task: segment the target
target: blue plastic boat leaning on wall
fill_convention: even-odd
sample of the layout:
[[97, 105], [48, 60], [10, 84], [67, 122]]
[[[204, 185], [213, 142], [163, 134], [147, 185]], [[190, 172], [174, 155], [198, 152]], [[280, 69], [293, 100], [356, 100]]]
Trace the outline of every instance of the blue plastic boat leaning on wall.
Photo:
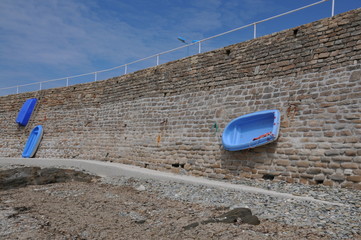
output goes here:
[[24, 148], [24, 150], [22, 154], [22, 157], [26, 158], [30, 158], [34, 156], [37, 150], [42, 138], [43, 134], [43, 127], [40, 125], [39, 125], [35, 127], [31, 132]]
[[36, 97], [25, 101], [17, 116], [16, 121], [19, 125], [26, 126], [36, 105], [37, 101]]
[[226, 127], [223, 133], [222, 137], [222, 141], [224, 148], [229, 151], [235, 151], [247, 149], [256, 147], [273, 142], [278, 138], [280, 125], [280, 114], [279, 110], [265, 110], [241, 116], [231, 121]]

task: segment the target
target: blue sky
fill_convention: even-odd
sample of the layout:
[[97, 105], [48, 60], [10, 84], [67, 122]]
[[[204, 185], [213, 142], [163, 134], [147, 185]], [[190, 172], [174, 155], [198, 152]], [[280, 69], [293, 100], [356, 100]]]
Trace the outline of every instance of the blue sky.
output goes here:
[[[177, 40], [178, 35], [190, 41], [202, 39], [306, 5], [316, 2], [318, 0], [155, 0], [151, 1], [141, 0], [90, 0], [84, 1], [72, 0], [0, 0], [0, 88], [54, 79], [107, 69], [181, 46], [183, 43]], [[257, 26], [257, 35], [261, 36], [331, 16], [331, 0], [314, 7]], [[202, 44], [202, 52], [253, 38], [252, 27]], [[198, 47], [192, 46], [160, 57], [160, 63], [197, 53]], [[336, 0], [335, 14], [361, 7], [361, 0]], [[128, 72], [156, 64], [156, 58], [147, 61], [129, 66]], [[97, 76], [99, 80], [124, 73], [124, 68], [107, 73], [102, 73]], [[92, 75], [69, 80], [71, 84], [94, 80]], [[65, 80], [41, 86], [45, 88], [65, 85]], [[39, 85], [20, 88], [20, 92], [39, 89]], [[11, 90], [0, 90], [1, 95], [15, 92]]]

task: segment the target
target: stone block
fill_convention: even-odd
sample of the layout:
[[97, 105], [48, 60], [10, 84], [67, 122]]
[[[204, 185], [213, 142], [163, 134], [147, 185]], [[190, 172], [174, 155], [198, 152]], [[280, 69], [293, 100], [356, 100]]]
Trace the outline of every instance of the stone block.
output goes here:
[[224, 169], [220, 169], [218, 168], [213, 171], [217, 174], [227, 174], [228, 172], [228, 170]]
[[253, 179], [258, 179], [262, 178], [263, 175], [259, 174], [252, 174], [251, 177]]
[[311, 155], [312, 151], [308, 149], [300, 149], [298, 152], [299, 155], [303, 155], [306, 156]]
[[308, 184], [308, 179], [306, 178], [300, 178], [299, 183], [307, 185], [305, 184]]
[[341, 174], [337, 173], [330, 175], [329, 178], [334, 181], [339, 182], [343, 182], [345, 180], [345, 176]]
[[292, 172], [298, 172], [298, 168], [296, 167], [291, 166], [287, 166], [286, 169], [287, 171]]
[[327, 156], [331, 156], [340, 155], [341, 151], [337, 150], [328, 150], [324, 152], [324, 155]]
[[352, 82], [360, 81], [361, 79], [361, 71], [353, 71], [351, 75], [349, 81]]
[[326, 180], [328, 179], [324, 180], [323, 185], [332, 187], [334, 184], [335, 183], [331, 180]]
[[304, 173], [300, 175], [301, 177], [302, 178], [313, 179], [314, 175], [310, 174], [306, 174]]
[[348, 176], [345, 178], [349, 181], [356, 182], [357, 183], [361, 182], [361, 175], [356, 175], [358, 176]]
[[345, 155], [348, 156], [356, 156], [357, 155], [357, 151], [355, 150], [345, 150]]
[[330, 158], [334, 161], [341, 162], [348, 162], [352, 161], [353, 158], [348, 156], [338, 156]]
[[221, 168], [221, 163], [215, 163], [210, 166], [212, 168]]
[[313, 166], [319, 168], [328, 168], [328, 163], [322, 162], [315, 162]]
[[348, 137], [346, 138], [345, 139], [345, 143], [357, 143], [361, 140], [360, 139], [359, 137]]
[[321, 149], [315, 149], [317, 150], [313, 150], [311, 153], [312, 155], [316, 157], [317, 155], [317, 157], [321, 156], [325, 156], [324, 155], [325, 150]]
[[305, 173], [307, 169], [308, 168], [303, 167], [299, 167], [298, 170], [299, 173]]
[[315, 175], [313, 179], [316, 181], [324, 181], [326, 177], [325, 176], [324, 174], [319, 174]]
[[251, 175], [253, 174], [246, 172], [242, 172], [241, 174], [240, 172], [240, 177], [243, 178], [251, 178]]
[[305, 149], [316, 149], [317, 148], [317, 144], [305, 144], [304, 148], [305, 146]]
[[300, 158], [300, 156], [296, 155], [291, 155], [287, 158], [289, 158], [289, 160], [299, 160]]
[[309, 162], [307, 161], [299, 161], [294, 164], [298, 167], [309, 167]]
[[341, 100], [341, 97], [337, 95], [332, 95], [334, 96], [330, 96], [326, 97], [325, 101], [330, 102], [336, 102]]
[[361, 164], [354, 163], [350, 162], [344, 162], [346, 163], [341, 163], [341, 167], [347, 169], [356, 169], [360, 167], [361, 165]]
[[335, 132], [329, 131], [328, 132], [324, 132], [324, 136], [327, 137], [334, 137], [335, 136]]
[[319, 60], [320, 59], [326, 58], [330, 56], [330, 53], [328, 52], [323, 52], [325, 53], [320, 53], [318, 56]]
[[353, 182], [343, 182], [343, 184], [342, 182], [340, 186], [343, 188], [353, 188], [354, 184]]
[[307, 160], [314, 161], [320, 161], [321, 159], [321, 157], [319, 156], [311, 156], [307, 158], [309, 159]]
[[317, 174], [321, 173], [321, 169], [319, 168], [308, 168], [306, 171], [306, 173], [311, 174]]
[[287, 155], [293, 155], [298, 154], [298, 150], [294, 149], [284, 149], [284, 153]]
[[335, 170], [333, 169], [322, 169], [322, 173], [326, 175], [331, 175], [335, 173]]
[[289, 166], [290, 165], [290, 161], [288, 160], [275, 160], [274, 163], [281, 166]]

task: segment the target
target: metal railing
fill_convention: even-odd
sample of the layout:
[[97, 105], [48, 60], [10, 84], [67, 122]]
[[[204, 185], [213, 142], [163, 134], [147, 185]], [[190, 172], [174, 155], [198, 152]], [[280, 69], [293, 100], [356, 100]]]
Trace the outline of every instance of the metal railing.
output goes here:
[[[331, 12], [331, 16], [334, 16], [335, 0], [322, 0], [293, 10], [271, 17], [246, 25], [212, 36], [201, 40], [195, 41], [191, 43], [166, 51], [149, 56], [138, 60], [108, 69], [87, 73], [71, 76], [44, 81], [14, 86], [10, 87], [0, 88], [0, 91], [3, 90], [16, 89], [16, 94], [20, 93], [20, 89], [25, 87], [35, 85], [39, 85], [38, 90], [42, 90], [44, 85], [48, 83], [63, 81], [64, 83], [62, 87], [70, 85], [70, 80], [86, 76], [93, 76], [87, 82], [93, 81], [97, 81], [100, 73], [108, 72], [119, 69], [124, 68], [124, 74], [128, 74], [128, 67], [137, 63], [143, 62], [151, 59], [155, 59], [155, 64], [152, 66], [156, 66], [160, 64], [160, 57], [167, 54], [175, 52], [181, 49], [188, 48], [194, 45], [198, 45], [198, 54], [202, 52], [202, 45], [203, 43], [212, 39], [220, 37], [249, 27], [253, 27], [253, 38], [257, 38], [257, 25], [295, 12], [320, 4], [325, 2], [332, 1]], [[114, 76], [119, 76], [118, 74]], [[0, 92], [0, 96], [2, 95]]]

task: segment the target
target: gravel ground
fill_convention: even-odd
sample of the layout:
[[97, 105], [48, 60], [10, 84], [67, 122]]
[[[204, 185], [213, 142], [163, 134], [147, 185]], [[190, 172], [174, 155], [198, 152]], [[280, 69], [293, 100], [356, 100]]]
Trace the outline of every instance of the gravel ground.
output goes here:
[[[71, 181], [41, 185], [31, 185], [19, 188], [0, 191], [0, 239], [361, 239], [361, 191], [355, 190], [325, 187], [320, 185], [310, 186], [280, 182], [252, 180], [245, 180], [232, 182], [300, 196], [310, 196], [314, 198], [340, 204], [338, 205], [275, 197], [268, 195], [222, 189], [199, 185], [124, 177], [95, 179], [88, 182]], [[238, 207], [250, 208], [262, 223], [255, 226], [238, 221], [233, 223], [215, 223], [203, 224], [188, 230], [183, 228], [189, 224], [206, 220]], [[13, 168], [17, 166], [6, 167]]]
[[316, 199], [342, 204], [341, 206], [337, 206], [330, 204], [323, 204], [292, 199], [288, 199], [268, 196], [268, 195], [234, 191], [215, 188], [178, 183], [169, 183], [154, 181], [134, 179], [116, 178], [118, 179], [103, 179], [106, 183], [132, 186], [136, 188], [141, 188], [152, 192], [156, 192], [160, 197], [179, 201], [197, 203], [207, 206], [215, 206], [228, 208], [245, 207], [252, 209], [253, 214], [257, 216], [261, 219], [291, 226], [304, 227], [311, 227], [313, 232], [317, 233], [330, 239], [361, 239], [361, 191], [348, 189], [332, 188], [320, 185], [314, 186], [310, 186], [299, 184], [291, 184], [284, 182], [279, 182], [252, 180], [245, 180], [234, 182], [235, 183], [247, 185], [280, 192], [289, 193], [298, 196], [310, 196]]

